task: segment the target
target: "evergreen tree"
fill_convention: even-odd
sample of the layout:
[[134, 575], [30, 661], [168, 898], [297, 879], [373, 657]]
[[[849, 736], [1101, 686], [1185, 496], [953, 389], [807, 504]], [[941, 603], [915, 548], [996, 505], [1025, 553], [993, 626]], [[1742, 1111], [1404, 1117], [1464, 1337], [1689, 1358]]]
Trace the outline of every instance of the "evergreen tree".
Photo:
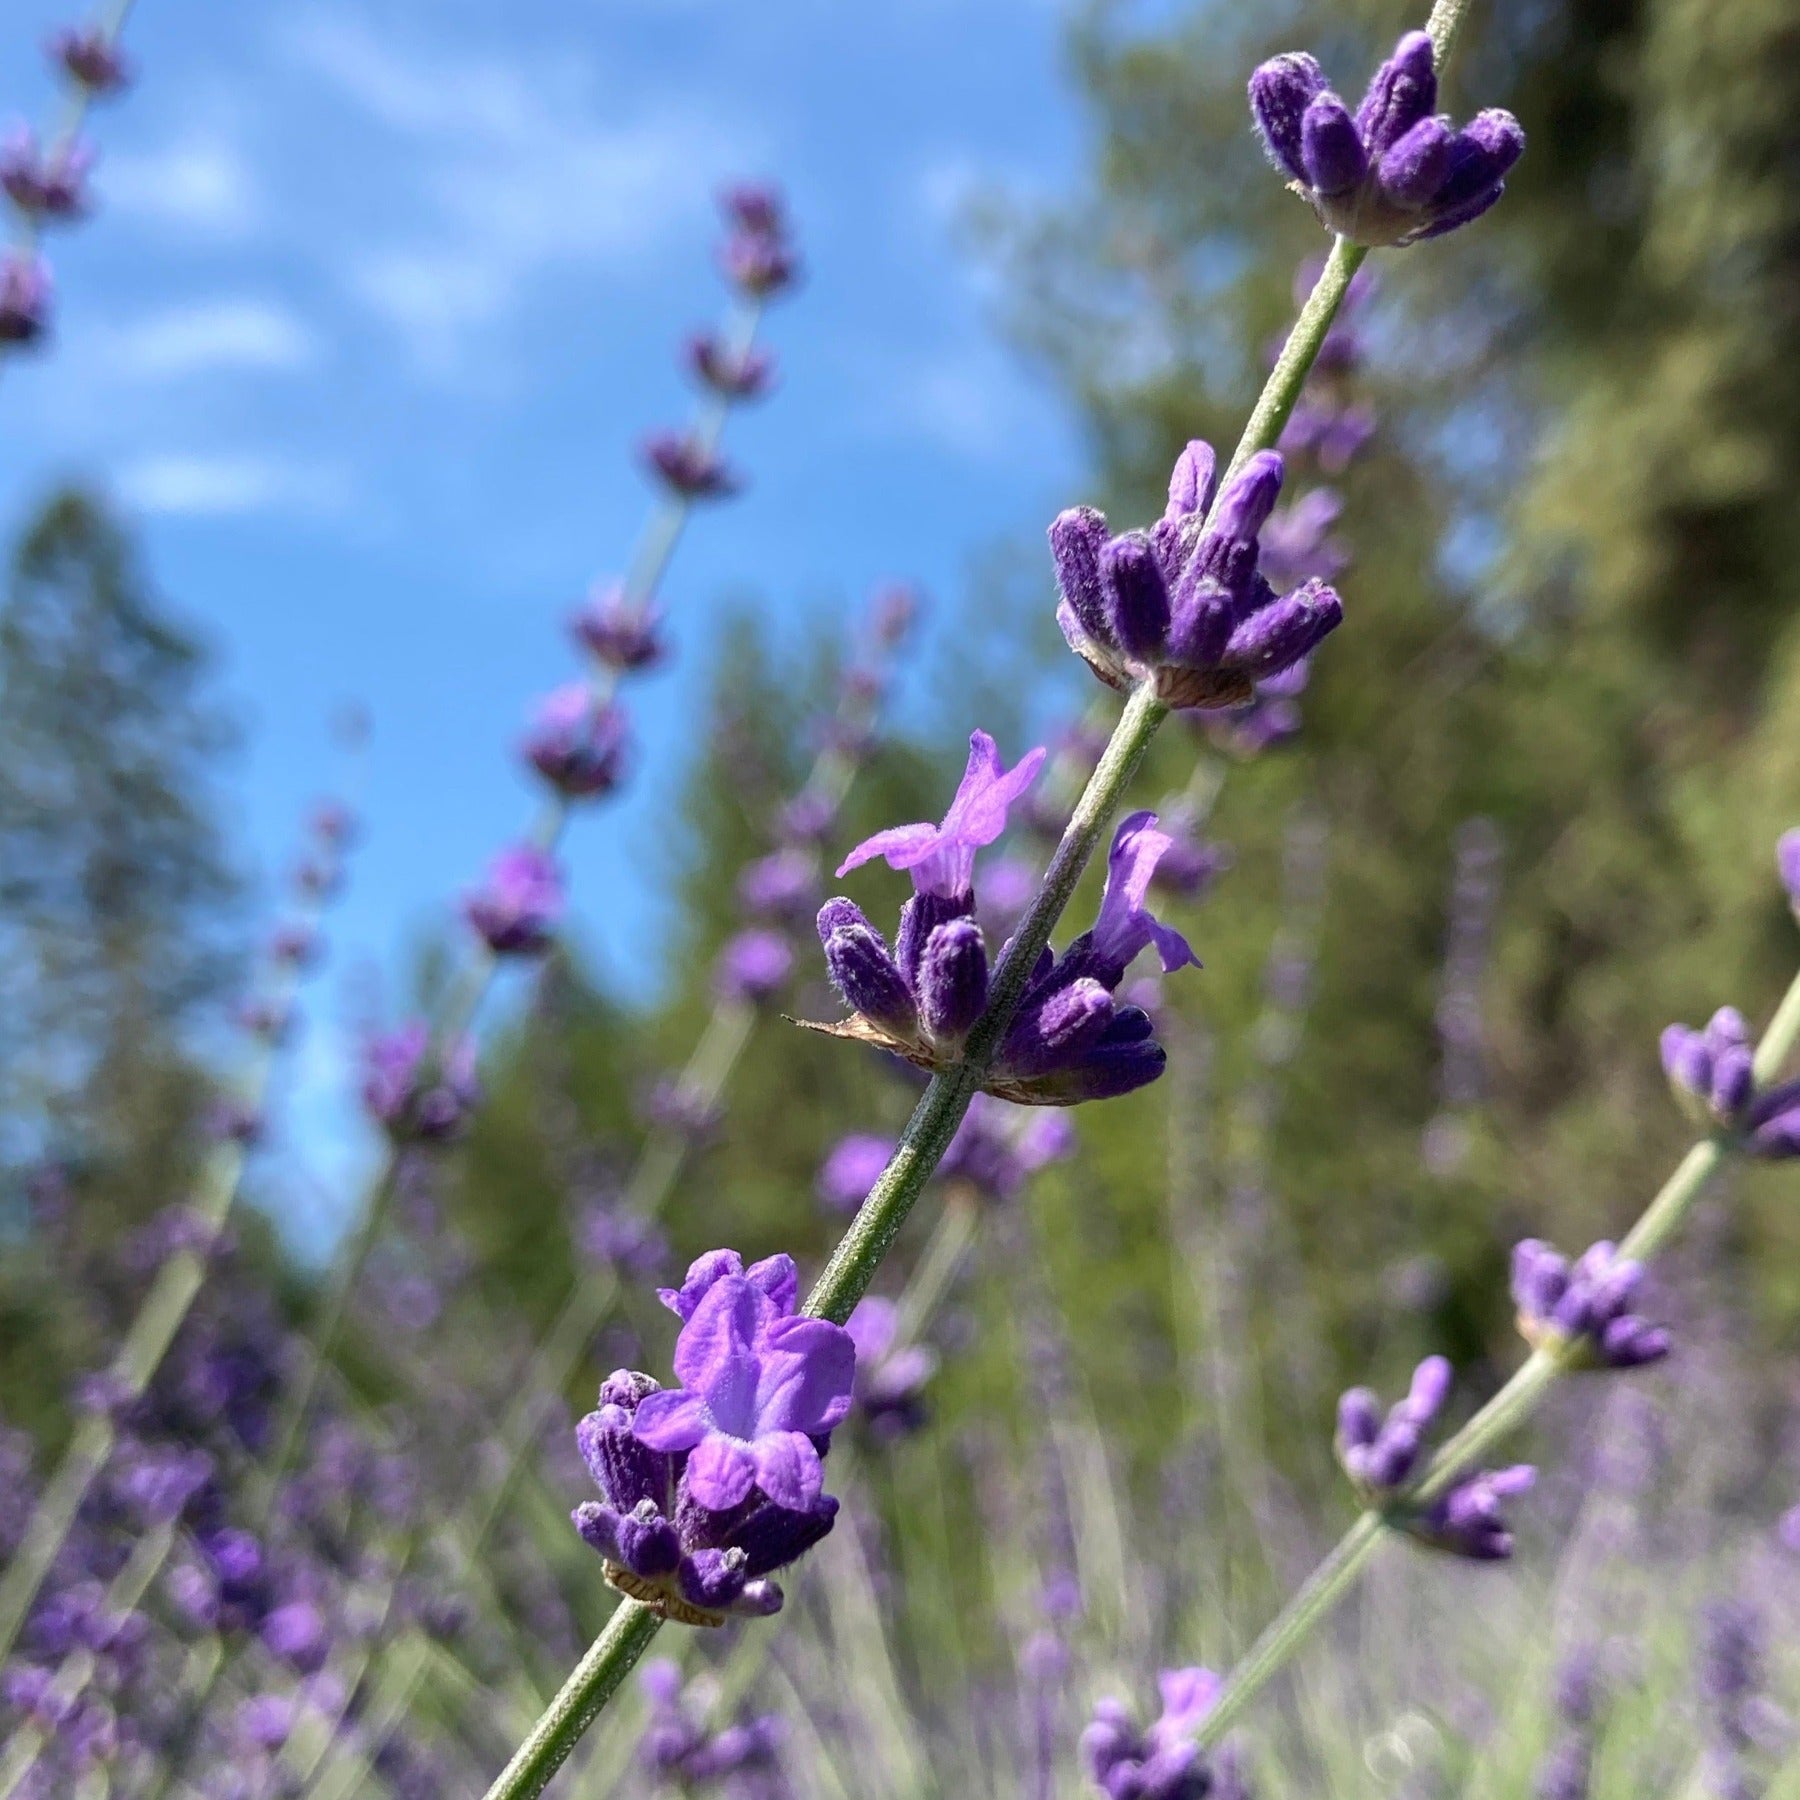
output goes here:
[[0, 628], [0, 957], [8, 1000], [0, 1026], [0, 1146], [15, 1172], [53, 1160], [71, 1170], [82, 1223], [104, 1233], [178, 1199], [201, 1095], [192, 1034], [231, 969], [229, 922], [237, 888], [217, 822], [217, 762], [234, 735], [207, 688], [211, 661], [202, 645], [167, 614], [144, 577], [124, 531], [90, 495], [70, 490], [50, 499], [20, 539]]

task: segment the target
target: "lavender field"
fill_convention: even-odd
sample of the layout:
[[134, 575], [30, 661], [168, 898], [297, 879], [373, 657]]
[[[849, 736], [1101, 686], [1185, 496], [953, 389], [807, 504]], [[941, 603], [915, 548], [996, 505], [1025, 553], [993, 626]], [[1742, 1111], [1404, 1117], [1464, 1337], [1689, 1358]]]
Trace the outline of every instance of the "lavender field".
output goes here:
[[882, 19], [814, 7], [270, 4], [116, 0], [90, 17], [31, 0], [0, 25], [0, 1215], [0, 1800], [318, 1800], [721, 1795], [722, 1800], [1800, 1799], [1800, 637], [1792, 486], [1800, 479], [1800, 24], [1775, 0], [1291, 5], [923, 3]]

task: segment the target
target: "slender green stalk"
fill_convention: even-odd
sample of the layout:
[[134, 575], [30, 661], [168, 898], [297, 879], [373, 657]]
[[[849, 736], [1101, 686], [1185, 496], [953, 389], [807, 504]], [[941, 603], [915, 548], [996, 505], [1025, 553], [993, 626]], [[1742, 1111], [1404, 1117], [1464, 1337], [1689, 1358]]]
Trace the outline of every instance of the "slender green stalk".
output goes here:
[[[968, 1035], [963, 1058], [952, 1068], [933, 1075], [887, 1167], [863, 1203], [805, 1302], [804, 1313], [842, 1324], [857, 1304], [945, 1152], [998, 1049], [1033, 970], [1168, 710], [1145, 685], [1132, 693], [1077, 803], [1039, 888], [995, 969], [987, 1009]], [[579, 1735], [604, 1706], [661, 1622], [641, 1608], [645, 1616], [628, 1632], [615, 1619], [582, 1659], [530, 1738], [488, 1791], [487, 1800], [533, 1800]], [[1230, 461], [1234, 471], [1258, 450], [1274, 447], [1365, 253], [1339, 239], [1297, 320]], [[553, 1758], [526, 1753], [540, 1742], [560, 1745]], [[570, 1721], [580, 1721], [566, 1742], [562, 1734]]]
[[[1366, 1510], [1272, 1622], [1230, 1676], [1225, 1689], [1195, 1735], [1203, 1747], [1216, 1744], [1266, 1684], [1282, 1668], [1351, 1587], [1390, 1533], [1383, 1513]], [[1525, 1423], [1558, 1380], [1577, 1366], [1568, 1355], [1551, 1348], [1535, 1350], [1501, 1390], [1437, 1451], [1423, 1477], [1406, 1498], [1409, 1504], [1428, 1503], [1442, 1495], [1492, 1447]], [[1620, 1253], [1642, 1262], [1668, 1244], [1724, 1164], [1733, 1146], [1728, 1138], [1715, 1134], [1692, 1146], [1621, 1243]], [[1761, 1041], [1755, 1062], [1759, 1085], [1770, 1082], [1790, 1057], [1800, 1036], [1800, 976], [1795, 977]]]
[[530, 1800], [541, 1792], [648, 1647], [662, 1621], [654, 1612], [629, 1599], [622, 1599], [608, 1623], [490, 1789], [488, 1800]]

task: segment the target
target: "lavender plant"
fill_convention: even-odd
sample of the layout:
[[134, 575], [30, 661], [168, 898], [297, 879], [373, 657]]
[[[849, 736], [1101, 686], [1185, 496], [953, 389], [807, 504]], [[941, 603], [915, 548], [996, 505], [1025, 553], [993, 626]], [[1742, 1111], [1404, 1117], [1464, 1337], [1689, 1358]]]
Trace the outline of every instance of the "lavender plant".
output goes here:
[[133, 72], [119, 43], [135, 0], [113, 0], [105, 15], [93, 24], [61, 29], [51, 38], [46, 51], [68, 90], [61, 118], [41, 144], [30, 127], [22, 122], [11, 127], [0, 147], [0, 184], [12, 211], [11, 244], [0, 253], [0, 356], [38, 344], [52, 328], [53, 288], [50, 267], [38, 249], [44, 230], [81, 221], [91, 210], [89, 179], [97, 155], [82, 134], [92, 106], [119, 94], [129, 83]]

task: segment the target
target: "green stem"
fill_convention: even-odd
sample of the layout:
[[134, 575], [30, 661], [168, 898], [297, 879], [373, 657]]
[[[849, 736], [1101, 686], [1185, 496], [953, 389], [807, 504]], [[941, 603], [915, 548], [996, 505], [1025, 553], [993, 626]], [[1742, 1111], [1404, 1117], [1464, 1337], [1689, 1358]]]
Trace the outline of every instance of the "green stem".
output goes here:
[[[1034, 967], [1168, 710], [1145, 685], [1132, 693], [1078, 801], [1041, 884], [994, 971], [988, 1008], [969, 1034], [960, 1063], [933, 1076], [883, 1174], [873, 1187], [808, 1297], [803, 1311], [842, 1324], [866, 1292], [878, 1267], [943, 1156], [994, 1058]], [[547, 1765], [525, 1753], [546, 1734], [553, 1720], [579, 1720], [574, 1737], [597, 1715], [661, 1622], [640, 1608], [644, 1616], [627, 1637], [617, 1616], [583, 1659], [518, 1755], [490, 1790], [486, 1800], [530, 1800], [567, 1754], [573, 1735]], [[1274, 447], [1365, 252], [1338, 240], [1277, 361], [1230, 462], [1234, 471], [1258, 450]]]
[[662, 1622], [655, 1613], [631, 1600], [623, 1599], [605, 1627], [488, 1792], [487, 1800], [535, 1800], [645, 1651]]
[[[1216, 1744], [1270, 1679], [1279, 1672], [1348, 1590], [1390, 1534], [1380, 1511], [1363, 1512], [1307, 1582], [1285, 1606], [1232, 1673], [1222, 1695], [1195, 1735], [1203, 1747]], [[1559, 1380], [1579, 1365], [1556, 1349], [1536, 1349], [1501, 1390], [1434, 1454], [1425, 1474], [1407, 1497], [1408, 1504], [1427, 1504], [1440, 1497], [1490, 1449], [1524, 1424]], [[1620, 1245], [1620, 1254], [1643, 1262], [1668, 1244], [1723, 1166], [1732, 1147], [1728, 1139], [1715, 1134], [1691, 1147]], [[1777, 1076], [1800, 1039], [1800, 975], [1796, 975], [1763, 1037], [1755, 1060], [1759, 1085]]]

